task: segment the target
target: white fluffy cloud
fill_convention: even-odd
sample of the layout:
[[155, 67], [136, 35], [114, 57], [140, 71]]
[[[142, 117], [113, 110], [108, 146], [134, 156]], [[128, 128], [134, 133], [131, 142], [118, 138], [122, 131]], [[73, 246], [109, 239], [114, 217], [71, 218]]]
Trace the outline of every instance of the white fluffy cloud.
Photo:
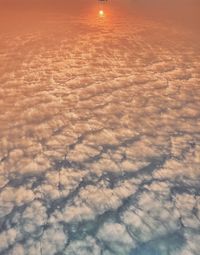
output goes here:
[[108, 11], [103, 19], [98, 18], [99, 5], [95, 7], [95, 1], [91, 0], [93, 8], [78, 8], [77, 13], [73, 13], [71, 8], [49, 14], [46, 9], [42, 16], [30, 16], [19, 30], [21, 15], [16, 28], [11, 18], [8, 24], [1, 22], [5, 15], [0, 15], [0, 55], [0, 253], [8, 255], [54, 255], [58, 254], [75, 255], [120, 255], [141, 254], [196, 255], [199, 251], [200, 205], [199, 187], [200, 175], [200, 88], [200, 71], [199, 45], [193, 30], [179, 27], [170, 20], [170, 28], [166, 23], [140, 16], [136, 11], [129, 16], [129, 1], [109, 1], [103, 5]]

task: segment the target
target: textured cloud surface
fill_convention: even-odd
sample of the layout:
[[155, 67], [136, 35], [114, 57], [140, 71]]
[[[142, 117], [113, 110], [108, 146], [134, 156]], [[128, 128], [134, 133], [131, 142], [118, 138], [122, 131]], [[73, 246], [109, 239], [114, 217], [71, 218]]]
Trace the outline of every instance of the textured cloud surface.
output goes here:
[[[69, 10], [42, 13], [27, 17], [26, 27], [22, 16], [16, 25], [11, 21], [0, 27], [0, 254], [5, 255], [161, 255], [199, 255], [200, 247], [200, 56], [200, 50], [195, 33], [190, 29], [149, 17], [130, 13], [129, 3], [117, 7], [113, 5], [87, 5], [78, 12], [74, 6], [71, 14]], [[98, 17], [98, 10], [105, 8], [105, 17]]]

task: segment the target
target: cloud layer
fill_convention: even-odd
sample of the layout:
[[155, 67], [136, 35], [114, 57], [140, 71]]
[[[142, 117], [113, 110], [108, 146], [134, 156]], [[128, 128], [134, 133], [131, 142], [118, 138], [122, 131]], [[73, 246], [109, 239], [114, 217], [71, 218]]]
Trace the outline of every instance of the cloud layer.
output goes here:
[[56, 254], [71, 255], [150, 255], [198, 255], [200, 248], [200, 192], [199, 188], [200, 174], [200, 69], [199, 48], [195, 36], [181, 29], [143, 17], [115, 16], [114, 10], [108, 9], [107, 16], [102, 20], [97, 17], [98, 12], [84, 12], [78, 17], [48, 14], [45, 20], [31, 25], [19, 30], [1, 30], [0, 35], [0, 221], [0, 255], [52, 255]]

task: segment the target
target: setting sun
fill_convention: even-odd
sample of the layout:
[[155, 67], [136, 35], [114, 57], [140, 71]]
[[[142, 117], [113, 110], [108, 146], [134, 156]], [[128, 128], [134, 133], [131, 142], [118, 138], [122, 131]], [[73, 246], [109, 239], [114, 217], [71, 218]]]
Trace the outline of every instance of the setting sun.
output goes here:
[[99, 11], [99, 16], [102, 17], [106, 16], [105, 15], [104, 11], [102, 10]]

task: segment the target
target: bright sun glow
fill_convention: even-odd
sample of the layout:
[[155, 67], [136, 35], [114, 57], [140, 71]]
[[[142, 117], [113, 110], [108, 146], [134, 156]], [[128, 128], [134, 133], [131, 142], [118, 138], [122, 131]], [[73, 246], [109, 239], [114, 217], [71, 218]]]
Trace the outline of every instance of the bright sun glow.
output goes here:
[[99, 16], [102, 17], [106, 16], [105, 15], [104, 11], [102, 10], [99, 11]]

